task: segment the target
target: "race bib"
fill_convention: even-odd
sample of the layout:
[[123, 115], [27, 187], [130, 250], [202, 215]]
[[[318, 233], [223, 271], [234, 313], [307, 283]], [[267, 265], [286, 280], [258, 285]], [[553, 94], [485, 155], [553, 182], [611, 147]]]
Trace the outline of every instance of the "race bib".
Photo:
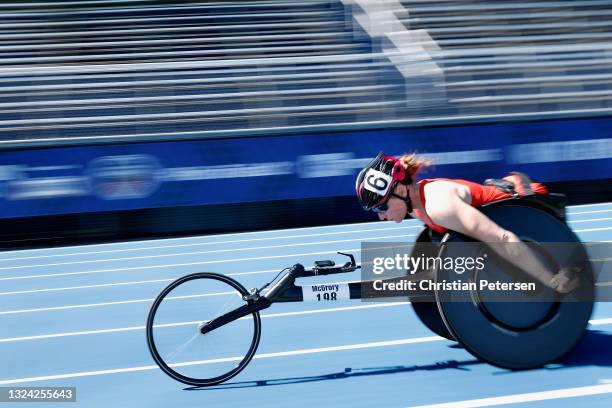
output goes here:
[[392, 184], [392, 177], [380, 171], [373, 169], [369, 169], [366, 174], [364, 180], [364, 188], [370, 191], [382, 196], [386, 196]]
[[307, 285], [302, 287], [303, 291], [303, 297], [304, 301], [333, 301], [350, 299], [349, 284], [321, 284], [319, 285]]

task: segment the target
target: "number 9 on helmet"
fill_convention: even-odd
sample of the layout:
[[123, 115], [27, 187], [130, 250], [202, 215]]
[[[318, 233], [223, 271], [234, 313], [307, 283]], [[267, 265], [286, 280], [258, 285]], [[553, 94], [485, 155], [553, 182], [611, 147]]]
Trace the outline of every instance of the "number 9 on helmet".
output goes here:
[[355, 187], [358, 198], [360, 203], [365, 210], [371, 210], [380, 206], [386, 202], [393, 191], [397, 183], [411, 184], [411, 177], [402, 165], [400, 160], [392, 156], [387, 156], [381, 151], [366, 167], [361, 170], [357, 177]]

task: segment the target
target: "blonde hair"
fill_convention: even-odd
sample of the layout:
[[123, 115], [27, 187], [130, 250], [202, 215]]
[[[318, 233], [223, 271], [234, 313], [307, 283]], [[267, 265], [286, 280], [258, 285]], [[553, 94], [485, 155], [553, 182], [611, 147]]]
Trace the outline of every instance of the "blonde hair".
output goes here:
[[431, 160], [420, 156], [415, 153], [408, 154], [402, 155], [399, 159], [402, 165], [412, 177], [414, 176], [423, 169], [431, 165], [432, 164]]

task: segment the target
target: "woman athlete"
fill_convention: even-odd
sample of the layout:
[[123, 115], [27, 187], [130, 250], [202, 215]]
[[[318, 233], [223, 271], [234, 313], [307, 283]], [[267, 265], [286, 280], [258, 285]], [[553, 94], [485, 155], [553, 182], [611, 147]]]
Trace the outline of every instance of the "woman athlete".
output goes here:
[[[522, 269], [547, 286], [563, 293], [571, 291], [578, 285], [577, 268], [564, 268], [559, 271], [550, 271], [513, 232], [503, 229], [476, 208], [485, 204], [513, 196], [509, 193], [501, 190], [495, 186], [484, 185], [460, 179], [425, 179], [415, 182], [415, 176], [420, 170], [429, 165], [429, 161], [414, 154], [406, 155], [399, 158], [385, 156], [382, 152], [359, 173], [356, 182], [356, 191], [360, 202], [364, 209], [376, 212], [380, 220], [400, 222], [408, 215], [414, 218], [419, 218], [431, 229], [440, 233], [452, 230], [489, 244], [502, 257]], [[532, 183], [535, 193], [547, 193], [546, 188], [538, 183]], [[512, 243], [509, 245], [494, 245], [501, 244]]]

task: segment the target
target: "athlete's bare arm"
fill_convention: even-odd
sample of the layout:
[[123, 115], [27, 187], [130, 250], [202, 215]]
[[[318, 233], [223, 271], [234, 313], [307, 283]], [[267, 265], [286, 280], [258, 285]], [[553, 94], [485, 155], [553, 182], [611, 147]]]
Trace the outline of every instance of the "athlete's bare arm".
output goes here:
[[425, 186], [426, 204], [425, 210], [435, 223], [444, 227], [461, 233], [483, 242], [491, 244], [490, 247], [501, 256], [544, 284], [562, 291], [571, 290], [566, 286], [570, 283], [566, 280], [559, 283], [560, 277], [555, 277], [555, 272], [548, 270], [545, 265], [536, 258], [532, 252], [515, 234], [500, 227], [481, 212], [471, 206], [471, 196], [467, 187], [456, 183], [441, 180], [429, 183]]

